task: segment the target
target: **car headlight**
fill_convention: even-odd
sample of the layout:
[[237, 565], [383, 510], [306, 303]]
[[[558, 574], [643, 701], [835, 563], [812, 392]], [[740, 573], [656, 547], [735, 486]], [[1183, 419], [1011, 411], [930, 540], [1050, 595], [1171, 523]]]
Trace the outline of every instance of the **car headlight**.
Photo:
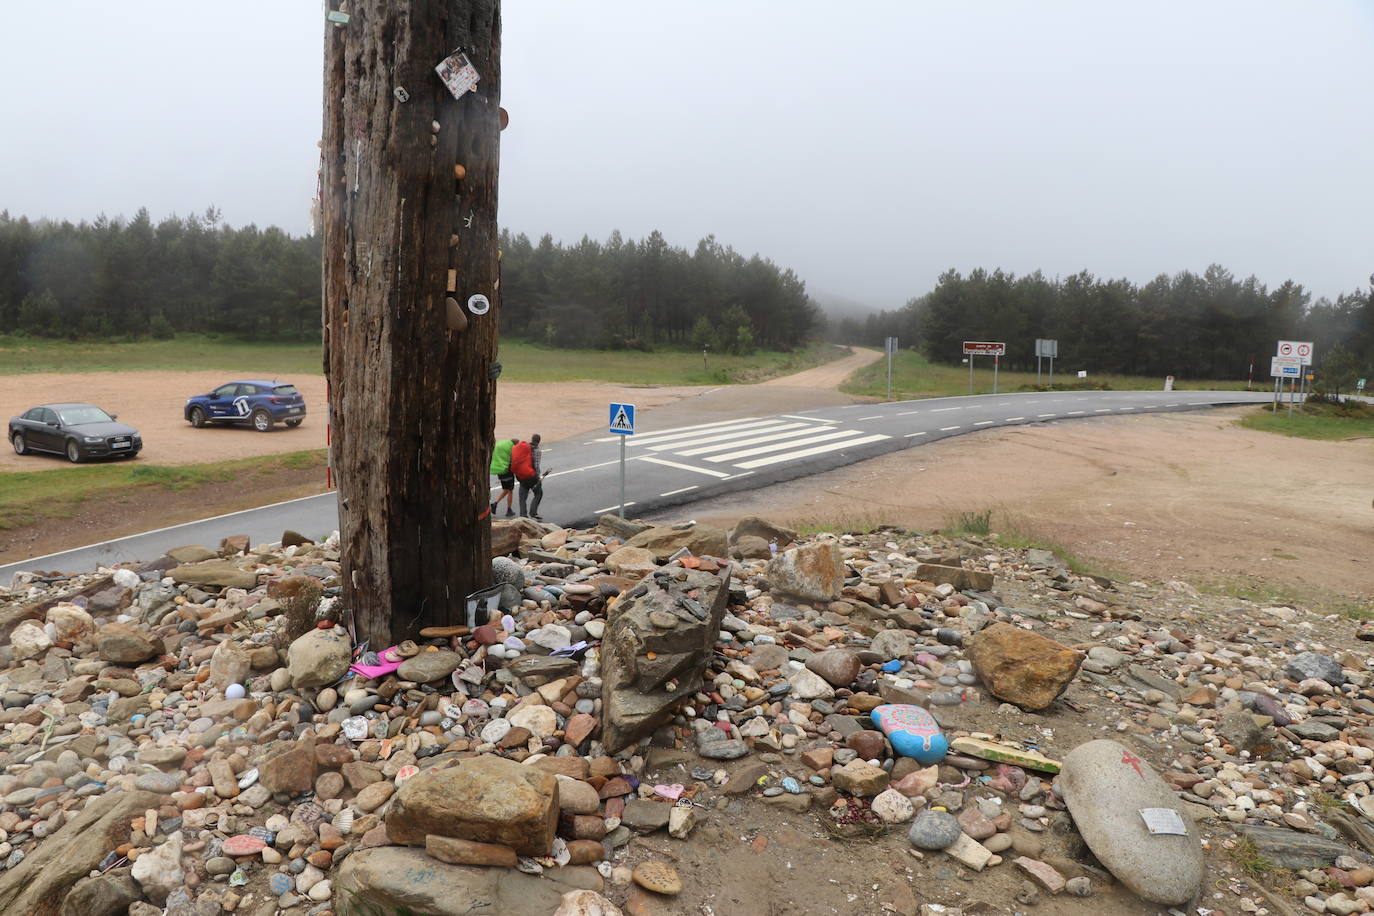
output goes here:
[[86, 436], [88, 437], [83, 437], [83, 441], [87, 443], [96, 444], [100, 443], [104, 441], [104, 437], [96, 437]]

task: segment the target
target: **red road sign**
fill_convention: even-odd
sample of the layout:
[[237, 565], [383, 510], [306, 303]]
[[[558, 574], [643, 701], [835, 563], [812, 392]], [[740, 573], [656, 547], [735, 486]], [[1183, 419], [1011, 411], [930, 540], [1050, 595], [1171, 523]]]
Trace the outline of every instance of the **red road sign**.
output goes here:
[[963, 341], [963, 355], [999, 356], [1006, 354], [1006, 344], [1002, 342], [970, 341]]

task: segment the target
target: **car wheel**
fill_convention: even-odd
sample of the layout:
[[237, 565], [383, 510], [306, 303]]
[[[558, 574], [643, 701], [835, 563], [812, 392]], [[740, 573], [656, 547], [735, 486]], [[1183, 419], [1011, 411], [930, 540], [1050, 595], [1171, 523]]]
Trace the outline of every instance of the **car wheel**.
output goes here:
[[259, 410], [254, 412], [251, 419], [253, 428], [260, 432], [269, 432], [273, 424], [272, 418], [269, 413], [263, 410]]
[[190, 413], [189, 420], [190, 424], [195, 428], [203, 428], [206, 424], [206, 416], [204, 411], [199, 407], [194, 407]]
[[12, 439], [12, 445], [17, 455], [23, 455], [27, 453], [27, 445], [21, 433], [15, 433]]
[[79, 448], [75, 440], [68, 440], [66, 447], [66, 455], [69, 461], [73, 463], [81, 463], [82, 457]]
[[293, 428], [300, 426], [303, 421], [302, 419], [294, 419], [285, 421], [286, 425]]

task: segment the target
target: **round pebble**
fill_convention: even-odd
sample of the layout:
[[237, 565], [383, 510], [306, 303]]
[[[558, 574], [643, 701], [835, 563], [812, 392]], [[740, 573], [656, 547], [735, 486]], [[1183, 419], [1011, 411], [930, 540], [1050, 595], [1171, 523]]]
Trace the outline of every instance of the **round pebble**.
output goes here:
[[636, 866], [632, 873], [632, 879], [643, 888], [652, 892], [671, 896], [680, 893], [682, 889], [681, 879], [676, 869], [666, 863], [655, 861], [647, 861]]

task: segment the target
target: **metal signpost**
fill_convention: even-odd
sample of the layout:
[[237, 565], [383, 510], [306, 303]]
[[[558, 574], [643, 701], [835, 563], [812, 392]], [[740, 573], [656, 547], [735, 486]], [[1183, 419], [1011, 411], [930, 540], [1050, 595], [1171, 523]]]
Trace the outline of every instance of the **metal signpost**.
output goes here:
[[887, 358], [887, 397], [890, 401], [892, 397], [892, 381], [893, 361], [898, 345], [898, 338], [892, 336], [885, 338], [885, 350]]
[[608, 432], [621, 436], [620, 443], [620, 499], [619, 516], [624, 517], [626, 498], [626, 437], [635, 434], [635, 404], [611, 403], [609, 407], [609, 421]]
[[968, 341], [963, 341], [963, 354], [969, 357], [969, 394], [973, 395], [973, 357], [980, 356], [992, 356], [994, 360], [994, 378], [993, 393], [997, 394], [997, 373], [1000, 361], [1000, 356], [1006, 353], [1006, 342]]
[[[1302, 365], [1300, 359], [1296, 356], [1276, 356], [1271, 359], [1271, 375], [1275, 380], [1275, 387], [1273, 407], [1276, 412], [1279, 401], [1279, 396], [1283, 379], [1297, 380], [1302, 374]], [[1290, 396], [1289, 407], [1289, 417], [1292, 413], [1292, 399]]]
[[1057, 339], [1036, 339], [1035, 346], [1037, 361], [1037, 388], [1041, 382], [1041, 358], [1049, 358], [1049, 384], [1052, 385], [1054, 359], [1057, 355]]

